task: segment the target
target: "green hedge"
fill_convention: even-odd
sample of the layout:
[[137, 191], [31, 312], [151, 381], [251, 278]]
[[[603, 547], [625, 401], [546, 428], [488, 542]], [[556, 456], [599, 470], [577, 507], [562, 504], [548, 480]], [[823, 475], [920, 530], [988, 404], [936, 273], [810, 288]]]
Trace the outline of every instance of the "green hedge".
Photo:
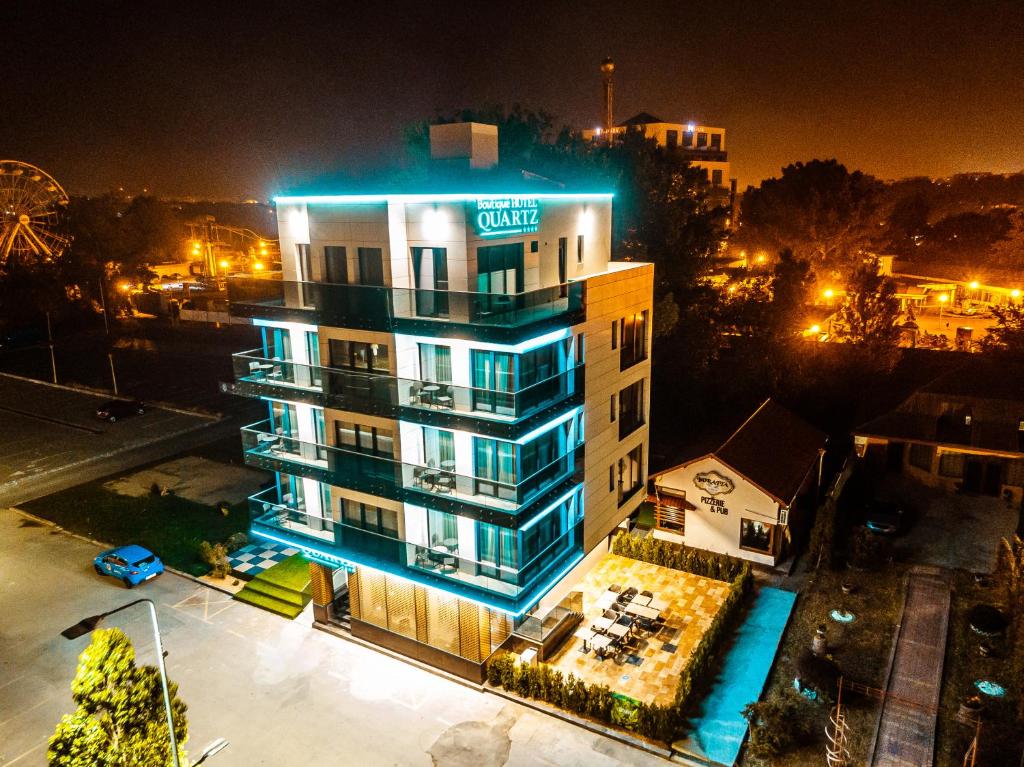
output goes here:
[[693, 548], [649, 536], [641, 537], [627, 533], [620, 533], [613, 539], [612, 552], [618, 555], [722, 581], [733, 581], [739, 576], [744, 565], [744, 561], [735, 557]]
[[712, 679], [717, 655], [740, 612], [744, 597], [750, 590], [753, 578], [749, 563], [742, 563], [721, 607], [694, 650], [678, 681], [675, 698], [671, 705], [646, 704], [614, 693], [605, 685], [589, 685], [571, 673], [567, 676], [545, 664], [520, 665], [513, 654], [501, 653], [492, 658], [487, 667], [487, 681], [521, 697], [538, 699], [567, 711], [593, 719], [603, 724], [624, 727], [652, 740], [668, 744], [680, 737], [684, 729], [686, 716], [691, 707], [694, 693], [703, 689]]

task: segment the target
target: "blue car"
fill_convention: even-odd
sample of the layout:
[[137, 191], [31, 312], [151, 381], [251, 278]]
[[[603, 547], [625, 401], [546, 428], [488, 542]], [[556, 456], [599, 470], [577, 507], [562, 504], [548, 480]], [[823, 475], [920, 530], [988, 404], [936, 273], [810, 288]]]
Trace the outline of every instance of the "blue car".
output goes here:
[[130, 545], [112, 549], [102, 553], [94, 559], [94, 566], [97, 573], [104, 576], [112, 576], [120, 579], [128, 589], [153, 578], [164, 572], [164, 566], [161, 560], [154, 554], [145, 548], [137, 545]]

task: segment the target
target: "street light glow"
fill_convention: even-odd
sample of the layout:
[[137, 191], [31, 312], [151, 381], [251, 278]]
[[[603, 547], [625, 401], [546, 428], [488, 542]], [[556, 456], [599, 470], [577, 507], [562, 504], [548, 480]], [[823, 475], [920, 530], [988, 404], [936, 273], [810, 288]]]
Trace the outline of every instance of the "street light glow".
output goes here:
[[975, 280], [969, 283], [969, 287], [973, 290], [977, 290], [979, 287], [979, 282]]
[[219, 261], [219, 266], [224, 269], [225, 269], [229, 268], [230, 264], [230, 263], [227, 259]]
[[823, 290], [823, 294], [825, 298], [830, 299], [834, 296], [834, 291], [830, 288]]
[[262, 270], [264, 269], [264, 265], [261, 261], [256, 261], [253, 266], [256, 271]]
[[1019, 298], [1021, 294], [1021, 290], [1019, 289], [1013, 289], [1011, 292], [1011, 297], [1015, 298]]
[[810, 334], [816, 334], [820, 333], [821, 329], [819, 325], [815, 324], [816, 325], [812, 325], [809, 329]]
[[944, 303], [948, 302], [949, 298], [948, 294], [947, 293], [943, 293], [939, 295], [938, 299], [940, 303]]

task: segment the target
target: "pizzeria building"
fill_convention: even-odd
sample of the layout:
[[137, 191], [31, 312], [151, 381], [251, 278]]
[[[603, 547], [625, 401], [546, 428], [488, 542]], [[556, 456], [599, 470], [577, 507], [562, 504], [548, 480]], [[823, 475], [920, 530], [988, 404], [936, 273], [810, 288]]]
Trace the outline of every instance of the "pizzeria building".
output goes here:
[[689, 546], [734, 556], [772, 567], [791, 555], [793, 527], [809, 523], [820, 482], [826, 435], [774, 401], [767, 400], [715, 451], [666, 470], [654, 477], [654, 494], [648, 498], [655, 505], [655, 537], [682, 543]]

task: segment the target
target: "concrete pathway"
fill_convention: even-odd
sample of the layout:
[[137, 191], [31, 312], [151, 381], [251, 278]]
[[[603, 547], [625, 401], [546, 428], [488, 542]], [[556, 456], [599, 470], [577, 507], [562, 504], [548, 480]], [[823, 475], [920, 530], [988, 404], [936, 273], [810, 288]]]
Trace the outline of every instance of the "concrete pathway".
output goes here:
[[871, 762], [874, 767], [927, 767], [933, 764], [935, 733], [950, 608], [950, 585], [947, 573], [937, 568], [919, 567], [910, 572], [907, 587], [907, 595]]

